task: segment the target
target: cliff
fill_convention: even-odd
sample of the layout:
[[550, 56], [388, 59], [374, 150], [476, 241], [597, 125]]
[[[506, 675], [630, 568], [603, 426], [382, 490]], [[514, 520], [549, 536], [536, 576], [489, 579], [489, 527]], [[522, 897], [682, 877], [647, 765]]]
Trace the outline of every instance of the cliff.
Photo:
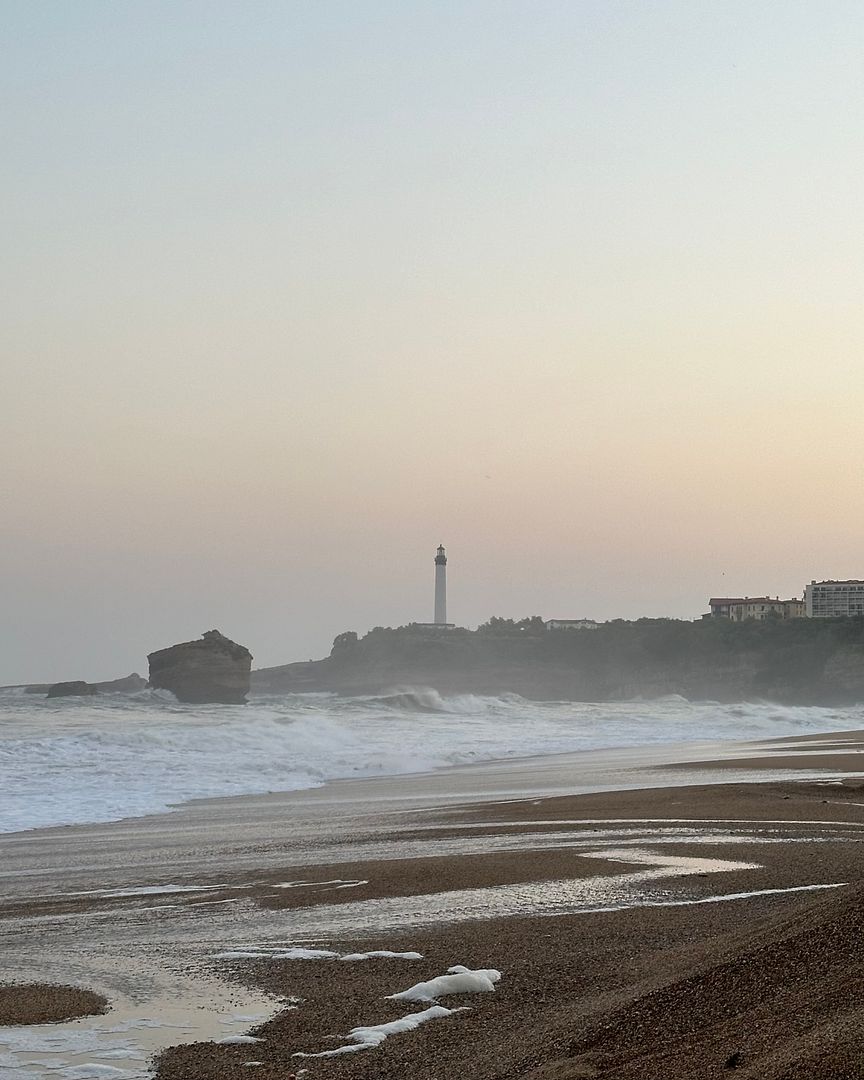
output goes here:
[[693, 699], [732, 701], [764, 699], [786, 703], [830, 705], [864, 701], [864, 619], [800, 620], [732, 623], [725, 620], [681, 621], [669, 619], [607, 622], [595, 630], [547, 630], [537, 617], [516, 622], [494, 619], [475, 631], [457, 629], [442, 631], [411, 625], [395, 629], [377, 628], [361, 638], [349, 633], [338, 636], [329, 658], [252, 672], [252, 690], [260, 693], [334, 691], [351, 694], [374, 693], [400, 685], [426, 685], [446, 693], [517, 693], [529, 698], [604, 701], [678, 694]]

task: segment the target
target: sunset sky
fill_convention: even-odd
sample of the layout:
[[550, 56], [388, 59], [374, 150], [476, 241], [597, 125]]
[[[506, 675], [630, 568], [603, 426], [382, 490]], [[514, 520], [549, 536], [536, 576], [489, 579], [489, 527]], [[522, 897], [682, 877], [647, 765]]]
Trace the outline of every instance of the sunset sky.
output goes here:
[[697, 618], [711, 594], [800, 594], [810, 578], [864, 577], [864, 5], [842, 0], [497, 0], [231, 0], [4, 0], [2, 243], [0, 682], [146, 674], [146, 652], [216, 627], [251, 648], [258, 666], [323, 655], [337, 632], [432, 619], [433, 554], [439, 541], [449, 550], [450, 619], [471, 627], [491, 616]]

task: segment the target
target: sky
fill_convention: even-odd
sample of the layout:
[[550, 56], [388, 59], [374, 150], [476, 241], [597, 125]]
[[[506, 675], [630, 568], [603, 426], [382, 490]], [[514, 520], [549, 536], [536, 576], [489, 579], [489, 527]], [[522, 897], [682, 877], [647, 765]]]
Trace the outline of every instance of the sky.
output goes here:
[[797, 0], [279, 0], [2, 0], [0, 264], [0, 683], [146, 673], [146, 653], [214, 627], [251, 648], [256, 667], [325, 655], [336, 633], [432, 619], [434, 548], [447, 545], [450, 620], [472, 627], [492, 616], [564, 618], [699, 617], [711, 595], [799, 595], [810, 579], [864, 577], [864, 361], [864, 7], [857, 2]]

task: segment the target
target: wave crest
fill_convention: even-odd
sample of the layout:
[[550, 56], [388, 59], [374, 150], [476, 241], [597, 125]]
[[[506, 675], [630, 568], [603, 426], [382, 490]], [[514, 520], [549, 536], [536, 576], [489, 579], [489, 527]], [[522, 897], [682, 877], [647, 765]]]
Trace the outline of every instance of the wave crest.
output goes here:
[[159, 812], [190, 799], [313, 788], [330, 780], [424, 772], [450, 765], [614, 747], [716, 739], [757, 739], [861, 727], [860, 709], [795, 708], [764, 704], [724, 705], [673, 698], [658, 701], [605, 703], [532, 702], [515, 695], [446, 695], [427, 687], [402, 686], [377, 696], [343, 698], [333, 694], [299, 694], [253, 698], [247, 706], [189, 706], [158, 690], [135, 694], [53, 699], [0, 692], [0, 831], [108, 820]]
[[494, 713], [504, 709], [523, 706], [530, 708], [533, 704], [516, 694], [505, 694], [500, 696], [467, 694], [443, 695], [431, 687], [414, 687], [396, 687], [385, 694], [359, 697], [354, 700], [366, 707], [380, 707], [399, 713], [409, 712], [426, 713], [442, 713], [450, 715], [474, 715]]

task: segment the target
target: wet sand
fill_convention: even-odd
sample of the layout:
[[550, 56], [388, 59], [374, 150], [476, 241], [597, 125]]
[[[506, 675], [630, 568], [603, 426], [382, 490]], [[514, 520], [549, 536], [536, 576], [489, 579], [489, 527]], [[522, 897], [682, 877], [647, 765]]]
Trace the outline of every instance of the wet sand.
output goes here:
[[71, 986], [18, 983], [0, 984], [0, 1026], [55, 1023], [76, 1018], [104, 1013], [109, 1005], [106, 998], [91, 991]]
[[[622, 818], [637, 844], [660, 845], [672, 855], [758, 862], [758, 868], [696, 873], [669, 881], [649, 906], [595, 910], [566, 915], [460, 919], [441, 925], [375, 935], [323, 937], [316, 943], [345, 952], [374, 948], [422, 952], [424, 961], [381, 960], [346, 963], [330, 960], [229, 959], [220, 962], [226, 975], [303, 1001], [256, 1030], [263, 1041], [250, 1046], [182, 1046], [162, 1056], [160, 1078], [243, 1076], [247, 1060], [261, 1061], [254, 1075], [275, 1077], [302, 1066], [310, 1077], [444, 1078], [461, 1076], [465, 1068], [478, 1078], [627, 1075], [631, 1057], [638, 1058], [637, 1076], [708, 1076], [748, 1042], [746, 1015], [721, 1039], [711, 1058], [690, 1069], [687, 1051], [676, 1064], [665, 1053], [646, 1059], [643, 1044], [631, 1047], [632, 1004], [742, 956], [761, 940], [785, 933], [788, 919], [837, 903], [833, 891], [767, 892], [858, 880], [864, 819], [856, 790], [822, 784], [769, 783], [757, 786], [734, 785], [590, 795], [476, 807], [455, 814], [432, 830], [437, 838], [476, 832], [479, 821], [518, 832], [541, 821], [551, 836], [573, 821], [592, 822], [597, 844], [619, 841]], [[472, 1008], [389, 1039], [377, 1049], [325, 1058], [295, 1058], [343, 1044], [332, 1039], [359, 1025], [387, 1023], [411, 1010], [385, 997], [458, 964], [474, 968], [498, 967], [504, 974], [495, 994], [447, 998], [445, 1006]], [[545, 856], [548, 881], [573, 868], [556, 849]], [[284, 903], [293, 908], [333, 903], [296, 889]], [[366, 874], [372, 881], [383, 864], [361, 863], [341, 867], [344, 877]], [[683, 818], [693, 830], [688, 840], [664, 831]], [[750, 1066], [770, 1076], [764, 1054], [750, 1050]], [[333, 866], [310, 867], [310, 879], [327, 881]], [[762, 890], [767, 893], [739, 899], [711, 900]], [[440, 857], [452, 875], [459, 860]], [[472, 876], [466, 864], [461, 887], [470, 887]], [[613, 1037], [609, 1024], [622, 1028], [621, 1038]]]
[[[153, 989], [139, 973], [160, 968], [202, 996], [218, 992], [236, 1005], [235, 1027], [263, 1041], [226, 1045], [183, 1041], [166, 1031], [150, 1048], [180, 1044], [161, 1055], [160, 1080], [227, 1077], [284, 1077], [303, 1067], [307, 1077], [457, 1078], [468, 1068], [479, 1078], [624, 1076], [667, 1077], [720, 1074], [753, 1020], [745, 999], [736, 1027], [734, 992], [727, 994], [728, 1032], [710, 1035], [694, 1009], [679, 1047], [657, 1033], [681, 1023], [682, 980], [693, 979], [695, 1001], [717, 965], [740, 964], [752, 948], [775, 947], [796, 918], [818, 919], [844, 905], [860, 875], [864, 819], [859, 732], [796, 742], [776, 746], [659, 748], [517, 763], [391, 781], [334, 785], [317, 792], [200, 804], [167, 816], [86, 828], [58, 829], [0, 838], [0, 946], [7, 969], [57, 982], [61, 967], [80, 983], [153, 1013]], [[442, 999], [448, 1009], [468, 1008], [391, 1037], [374, 1049], [328, 1057], [295, 1057], [345, 1045], [342, 1037], [356, 1026], [387, 1023], [431, 1006], [386, 1000], [388, 995], [443, 973], [454, 964], [502, 970], [496, 992]], [[273, 957], [290, 942], [346, 953], [383, 949], [423, 953], [423, 959], [302, 960]], [[764, 1033], [739, 1074], [776, 1076], [776, 1037]], [[247, 998], [275, 1018], [257, 1026], [240, 1023]], [[650, 1037], [633, 1040], [633, 1031], [665, 1001]], [[769, 972], [752, 998], [764, 1001], [780, 988]], [[191, 1022], [186, 1038], [214, 1038]], [[855, 946], [846, 942], [844, 963], [857, 965]], [[696, 1044], [713, 1048], [696, 1068]]]

